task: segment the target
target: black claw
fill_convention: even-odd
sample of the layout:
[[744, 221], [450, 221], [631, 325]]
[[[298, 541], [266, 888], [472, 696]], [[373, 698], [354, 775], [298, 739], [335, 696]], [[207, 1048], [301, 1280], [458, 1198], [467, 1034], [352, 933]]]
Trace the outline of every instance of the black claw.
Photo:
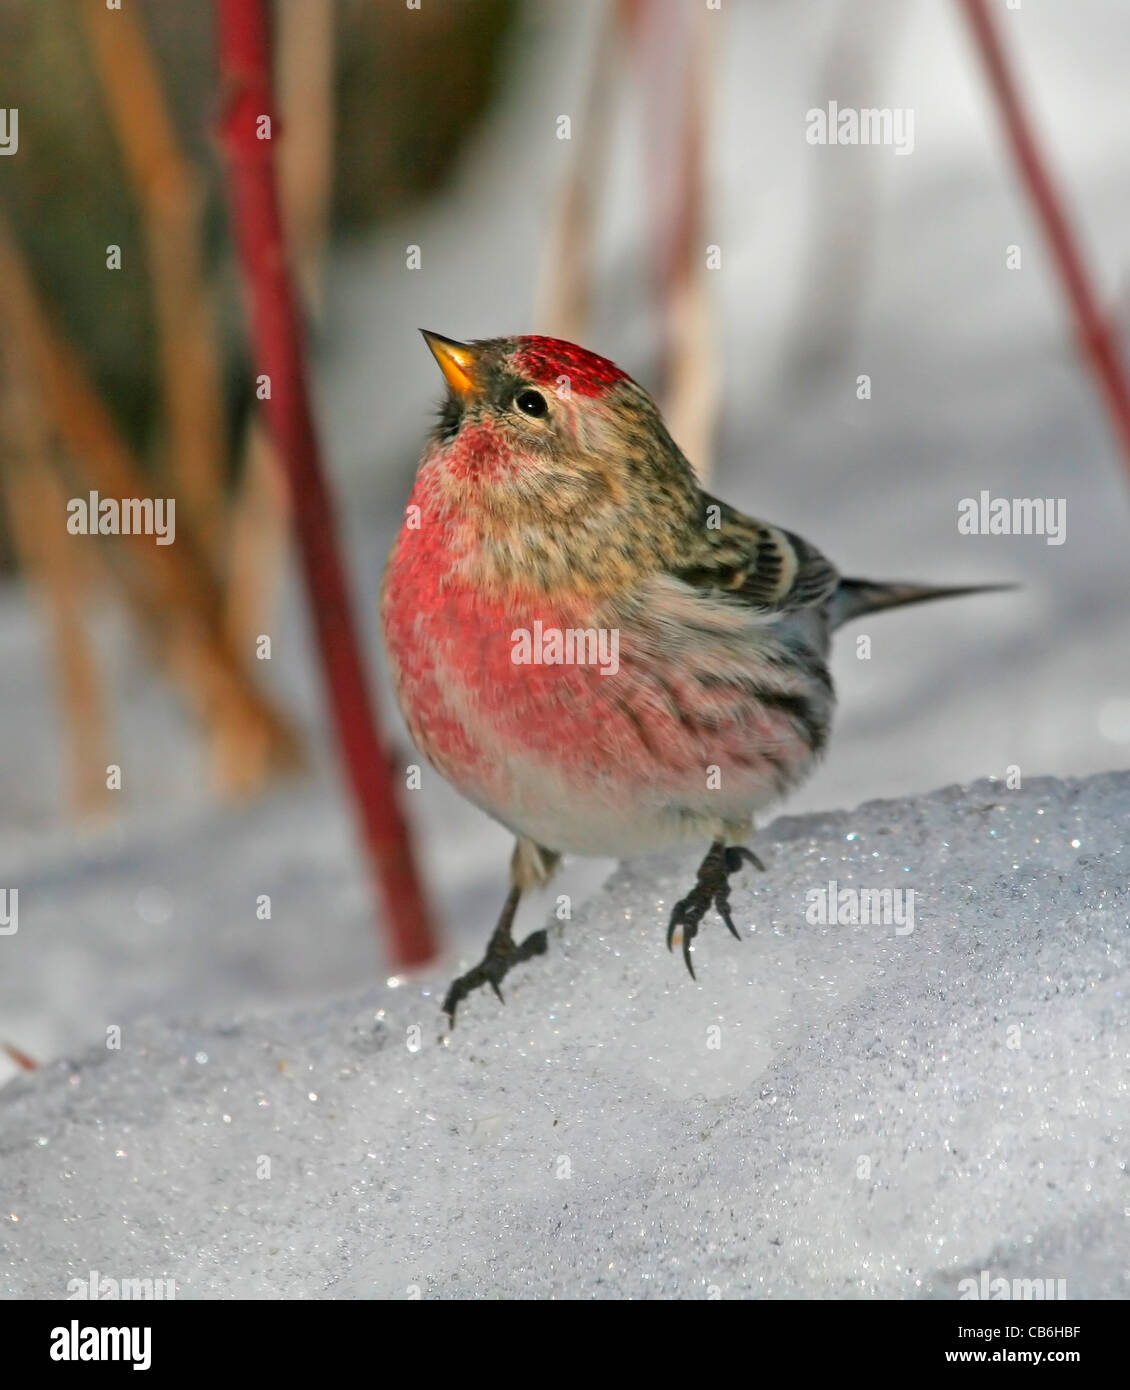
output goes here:
[[546, 929], [539, 929], [526, 938], [518, 949], [517, 960], [523, 961], [535, 956], [546, 954], [548, 947], [548, 935]]
[[753, 852], [742, 846], [725, 847], [719, 842], [714, 842], [699, 868], [694, 888], [674, 905], [669, 922], [667, 937], [668, 950], [672, 950], [675, 930], [683, 928], [683, 957], [692, 978], [696, 978], [691, 959], [691, 944], [697, 935], [701, 920], [711, 905], [718, 912], [732, 936], [740, 942], [742, 938], [732, 919], [729, 894], [729, 877], [747, 860], [763, 871], [765, 867]]
[[698, 932], [699, 923], [710, 903], [709, 895], [704, 896], [701, 880], [688, 895], [675, 904], [669, 922], [667, 938], [668, 949], [672, 950], [675, 931], [681, 928], [683, 933], [682, 950], [684, 960], [691, 977], [695, 978], [690, 952], [691, 945]]
[[727, 869], [731, 874], [739, 870], [743, 862], [749, 862], [762, 872], [766, 871], [765, 866], [761, 859], [749, 849], [743, 846], [732, 846], [725, 849], [725, 857]]
[[736, 940], [741, 941], [742, 939], [733, 921], [729, 908], [728, 900], [724, 906], [720, 899], [716, 899], [715, 905], [730, 933]]
[[521, 944], [514, 943], [507, 933], [493, 938], [482, 961], [451, 984], [442, 1007], [453, 1028], [458, 1005], [476, 989], [488, 983], [500, 1002], [505, 1003], [500, 987], [501, 982], [513, 966], [546, 952], [548, 943], [547, 931], [543, 929], [531, 933]]

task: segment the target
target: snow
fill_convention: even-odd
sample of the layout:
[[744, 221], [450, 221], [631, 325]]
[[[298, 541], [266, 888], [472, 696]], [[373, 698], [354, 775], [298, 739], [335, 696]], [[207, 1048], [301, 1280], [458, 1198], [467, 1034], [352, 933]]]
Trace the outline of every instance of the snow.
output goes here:
[[[83, 1047], [0, 1091], [1, 1289], [8, 1297], [64, 1297], [69, 1278], [174, 1277], [179, 1297], [956, 1297], [963, 1277], [1065, 1278], [1069, 1299], [1130, 1294], [1125, 1242], [1129, 1053], [1126, 848], [1130, 773], [1071, 782], [1036, 779], [1015, 790], [987, 781], [907, 800], [776, 821], [758, 838], [767, 873], [744, 869], [732, 893], [740, 944], [711, 913], [696, 944], [697, 984], [663, 945], [669, 906], [692, 882], [694, 858], [644, 860], [618, 869], [604, 889], [551, 931], [550, 954], [510, 976], [506, 1005], [478, 993], [447, 1036], [437, 1002], [456, 964], [299, 1010], [151, 1019], [120, 1014], [121, 1049], [96, 1042], [88, 1026]], [[809, 895], [833, 879], [842, 887], [914, 889], [914, 927], [810, 924]], [[336, 927], [332, 912], [303, 923], [315, 943]], [[470, 961], [489, 930], [483, 918], [461, 948]], [[260, 825], [263, 844], [278, 834], [281, 810]], [[167, 847], [185, 843], [184, 824], [166, 828]]]
[[[1023, 591], [882, 616], [842, 633], [833, 658], [841, 705], [828, 758], [759, 841], [769, 874], [744, 873], [733, 892], [741, 945], [710, 915], [696, 949], [697, 985], [664, 946], [666, 915], [693, 878], [692, 858], [622, 867], [594, 898], [608, 863], [568, 864], [548, 895], [523, 905], [520, 932], [544, 923], [560, 891], [575, 905], [549, 954], [509, 980], [506, 1006], [477, 995], [444, 1045], [438, 999], [459, 962], [477, 960], [502, 897], [510, 839], [429, 771], [406, 803], [452, 958], [427, 976], [390, 987], [332, 758], [302, 598], [289, 574], [266, 679], [309, 736], [314, 777], [247, 808], [216, 808], [206, 774], [207, 750], [105, 596], [93, 596], [113, 758], [127, 771], [120, 820], [96, 833], [60, 825], [64, 758], [46, 624], [14, 585], [0, 592], [0, 888], [20, 891], [20, 932], [0, 938], [0, 1035], [45, 1063], [27, 1077], [0, 1062], [0, 1292], [60, 1297], [70, 1277], [176, 1277], [179, 1295], [355, 1296], [874, 1295], [953, 1298], [964, 1275], [1067, 1278], [1069, 1297], [1126, 1297], [1126, 851], [1130, 774], [1104, 773], [1130, 750], [1126, 480], [1091, 384], [1080, 363], [1040, 233], [1019, 190], [957, 6], [874, 5], [875, 77], [854, 94], [825, 89], [826, 45], [843, 7], [815, 0], [804, 7], [726, 6], [711, 131], [708, 237], [724, 249], [714, 295], [725, 387], [715, 491], [738, 506], [805, 534], [848, 573], [941, 582], [1020, 580]], [[466, 338], [527, 330], [547, 219], [571, 150], [553, 134], [558, 114], [579, 111], [597, 10], [592, 5], [530, 9], [506, 90], [444, 195], [333, 258], [315, 374], [369, 661], [381, 669], [374, 596], [439, 385], [417, 325]], [[1124, 298], [1130, 150], [1114, 112], [1123, 98], [1130, 9], [1082, 0], [1000, 15], [1042, 135], [1112, 312]], [[616, 137], [589, 343], [653, 387], [655, 340], [637, 119]], [[916, 153], [807, 147], [804, 112], [835, 97], [916, 111]], [[1067, 541], [958, 534], [958, 503], [985, 488], [995, 496], [1067, 499]], [[915, 930], [808, 923], [808, 895], [832, 878], [842, 886], [914, 888]], [[843, 252], [861, 287], [853, 334], [829, 326], [818, 273]], [[399, 764], [417, 760], [380, 689]], [[405, 270], [407, 244], [422, 246], [423, 269]], [[1020, 770], [1022, 790], [981, 780]], [[858, 373], [873, 377], [872, 400], [855, 399]], [[1023, 247], [1023, 271], [1004, 267], [1011, 244]]]

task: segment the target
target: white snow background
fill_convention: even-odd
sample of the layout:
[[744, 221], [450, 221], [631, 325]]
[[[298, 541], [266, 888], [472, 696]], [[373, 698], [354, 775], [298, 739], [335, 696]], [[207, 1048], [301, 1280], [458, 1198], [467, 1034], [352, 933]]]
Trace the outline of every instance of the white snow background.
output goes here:
[[[1125, 838], [1130, 779], [1114, 774], [1060, 786], [1038, 776], [1081, 777], [1130, 762], [1128, 488], [1091, 384], [1078, 362], [1052, 270], [1012, 171], [976, 59], [953, 4], [874, 5], [873, 24], [900, 15], [877, 86], [857, 102], [915, 108], [916, 150], [814, 150], [804, 142], [805, 110], [842, 94], [821, 88], [820, 69], [837, 6], [727, 5], [713, 124], [710, 239], [724, 247], [716, 300], [727, 376], [716, 492], [811, 538], [848, 573], [940, 581], [1019, 579], [1024, 592], [884, 616], [846, 632], [834, 664], [842, 711], [827, 763], [786, 809], [807, 812], [964, 781], [970, 789], [773, 824], [760, 838], [769, 871], [735, 889], [741, 946], [710, 916], [699, 941], [697, 986], [662, 945], [667, 912], [692, 881], [694, 859], [626, 866], [552, 938], [550, 955], [511, 977], [507, 1007], [476, 996], [443, 1047], [437, 996], [461, 959], [478, 958], [504, 891], [508, 838], [429, 773], [408, 806], [452, 952], [422, 979], [388, 987], [326, 737], [301, 596], [290, 580], [269, 673], [314, 740], [317, 774], [247, 809], [217, 808], [203, 782], [203, 749], [111, 610], [99, 622], [126, 782], [122, 820], [95, 835], [58, 825], [60, 751], [45, 630], [21, 590], [0, 593], [0, 884], [20, 889], [20, 932], [0, 939], [0, 1033], [47, 1064], [0, 1093], [0, 1291], [58, 1297], [72, 1276], [175, 1277], [181, 1295], [520, 1295], [953, 1295], [964, 1272], [1068, 1278], [1070, 1296], [1126, 1296]], [[378, 580], [439, 386], [416, 327], [467, 337], [526, 330], [545, 217], [569, 154], [551, 136], [557, 113], [576, 109], [595, 12], [582, 5], [530, 7], [512, 83], [444, 197], [335, 260], [316, 370], [320, 409], [374, 669]], [[1026, 4], [999, 16], [1113, 311], [1126, 280], [1130, 150], [1125, 137], [1130, 11], [1099, 0]], [[813, 238], [850, 239], [857, 208], [825, 220], [817, 159], [874, 160], [879, 195], [859, 332], [819, 377], [781, 369], [799, 341], [820, 344], [820, 316], [799, 323]], [[619, 146], [602, 263], [606, 291], [590, 342], [647, 381], [651, 350], [630, 131]], [[915, 933], [807, 924], [806, 893], [850, 872], [861, 887], [912, 886], [921, 896]], [[957, 535], [957, 502], [980, 492], [1067, 498], [1068, 542]], [[554, 888], [581, 901], [611, 866], [570, 865]], [[526, 904], [523, 930], [542, 924], [553, 900]], [[424, 271], [404, 271], [405, 244], [424, 247]], [[983, 782], [1020, 767], [1022, 790]], [[1007, 245], [1023, 246], [1023, 271], [1004, 270]], [[872, 636], [872, 660], [855, 659], [852, 637]], [[858, 373], [873, 376], [873, 400], [855, 400]], [[272, 894], [273, 920], [255, 919], [258, 894]], [[104, 1047], [109, 1026], [124, 1029], [120, 1053]], [[381, 690], [405, 763], [412, 755]]]

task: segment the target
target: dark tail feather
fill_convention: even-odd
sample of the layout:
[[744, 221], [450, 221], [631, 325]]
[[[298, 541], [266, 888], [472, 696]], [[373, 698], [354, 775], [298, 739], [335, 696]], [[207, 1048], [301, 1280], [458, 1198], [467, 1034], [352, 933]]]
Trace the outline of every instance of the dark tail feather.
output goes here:
[[876, 611], [912, 604], [967, 595], [1014, 590], [1020, 586], [1013, 584], [996, 584], [965, 586], [932, 586], [898, 582], [886, 583], [858, 579], [842, 578], [831, 599], [829, 609], [832, 629], [837, 628], [856, 617]]

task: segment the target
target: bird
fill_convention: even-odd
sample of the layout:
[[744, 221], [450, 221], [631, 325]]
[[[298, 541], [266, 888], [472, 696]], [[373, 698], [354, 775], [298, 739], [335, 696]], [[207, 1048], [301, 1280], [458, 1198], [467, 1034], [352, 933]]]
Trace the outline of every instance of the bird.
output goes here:
[[501, 1001], [503, 979], [515, 966], [547, 951], [544, 929], [515, 942], [513, 920], [523, 894], [548, 882], [564, 854], [624, 858], [696, 844], [707, 848], [690, 890], [673, 905], [667, 925], [668, 950], [680, 932], [684, 963], [693, 978], [692, 945], [711, 906], [739, 941], [730, 905], [730, 879], [746, 864], [765, 869], [751, 847], [755, 816], [784, 799], [813, 770], [827, 745], [836, 698], [828, 663], [831, 633], [853, 618], [899, 606], [1002, 589], [1011, 585], [932, 585], [844, 578], [814, 545], [783, 527], [751, 518], [703, 489], [648, 392], [609, 359], [565, 340], [530, 334], [463, 342], [421, 329], [447, 387], [384, 571], [379, 608], [395, 698], [414, 742], [439, 775], [515, 836], [508, 892], [482, 961], [453, 981], [442, 1004], [449, 1021], [471, 993], [488, 984]]

